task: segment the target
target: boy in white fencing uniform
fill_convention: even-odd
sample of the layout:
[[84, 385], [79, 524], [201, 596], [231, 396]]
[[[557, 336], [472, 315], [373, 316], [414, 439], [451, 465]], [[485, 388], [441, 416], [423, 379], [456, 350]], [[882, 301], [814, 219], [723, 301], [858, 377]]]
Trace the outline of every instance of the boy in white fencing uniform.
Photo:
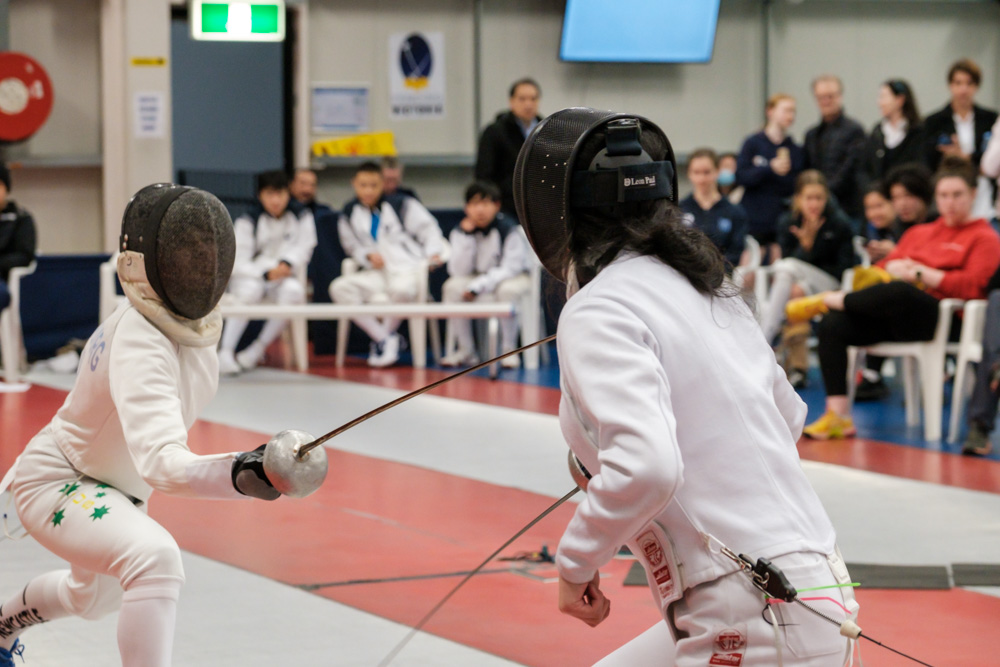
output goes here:
[[[437, 221], [421, 203], [412, 197], [395, 195], [384, 196], [381, 167], [373, 162], [366, 162], [358, 167], [351, 181], [356, 197], [346, 204], [339, 222], [338, 231], [343, 250], [364, 269], [356, 273], [339, 277], [330, 283], [329, 292], [334, 303], [358, 304], [388, 300], [393, 303], [413, 302], [417, 299], [418, 273], [426, 260], [432, 269], [440, 266], [443, 249], [443, 236]], [[401, 322], [398, 318], [361, 317], [353, 320], [373, 341], [368, 363], [374, 367], [390, 366], [398, 361], [402, 341], [396, 331]]]
[[[499, 188], [491, 183], [478, 181], [468, 187], [465, 194], [465, 217], [450, 235], [451, 253], [448, 263], [449, 278], [443, 285], [443, 302], [481, 301], [516, 302], [530, 289], [530, 263], [534, 258], [518, 223], [500, 213], [501, 195]], [[452, 318], [449, 323], [457, 348], [441, 360], [441, 366], [472, 365], [479, 362], [474, 350], [471, 320], [464, 318]], [[512, 317], [501, 320], [501, 345], [503, 353], [512, 350], [516, 346], [517, 332], [517, 319]], [[514, 355], [500, 362], [506, 367], [519, 367], [519, 356]]]
[[[288, 176], [282, 171], [264, 172], [258, 176], [258, 205], [235, 221], [236, 259], [228, 291], [241, 303], [258, 303], [266, 299], [281, 304], [303, 304], [306, 300], [305, 284], [295, 274], [307, 266], [317, 242], [314, 219], [311, 210], [290, 198]], [[225, 375], [234, 375], [257, 366], [263, 358], [266, 349], [283, 331], [289, 320], [281, 318], [268, 320], [255, 340], [237, 355], [235, 350], [248, 324], [247, 318], [227, 317], [219, 352], [220, 372]]]
[[272, 500], [279, 496], [262, 470], [263, 451], [198, 456], [187, 447], [188, 431], [219, 385], [216, 346], [223, 325], [217, 306], [232, 271], [235, 243], [230, 216], [218, 198], [194, 188], [160, 184], [146, 187], [134, 196], [123, 217], [118, 274], [128, 299], [93, 334], [85, 347], [74, 388], [50, 423], [32, 439], [0, 485], [0, 500], [6, 509], [10, 494], [23, 527], [39, 543], [68, 562], [72, 568], [39, 575], [0, 606], [0, 666], [14, 665], [12, 655], [23, 652], [18, 636], [32, 625], [71, 615], [94, 619], [119, 609], [118, 642], [124, 667], [165, 667], [170, 665], [177, 603], [184, 576], [179, 548], [168, 532], [147, 515], [147, 502], [154, 489], [177, 496], [224, 499], [252, 496]]

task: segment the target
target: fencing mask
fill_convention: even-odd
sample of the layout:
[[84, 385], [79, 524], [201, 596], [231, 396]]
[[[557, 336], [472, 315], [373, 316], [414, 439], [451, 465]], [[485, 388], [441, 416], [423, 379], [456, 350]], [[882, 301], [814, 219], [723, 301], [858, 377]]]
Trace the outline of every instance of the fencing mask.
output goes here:
[[566, 281], [567, 237], [580, 210], [601, 208], [609, 211], [612, 217], [617, 205], [667, 198], [677, 203], [677, 184], [676, 161], [669, 141], [663, 131], [649, 120], [637, 115], [579, 107], [561, 110], [541, 121], [525, 142], [518, 156], [513, 177], [513, 186], [516, 209], [527, 236], [540, 261], [553, 276], [562, 281]]
[[233, 223], [225, 206], [212, 194], [192, 187], [161, 183], [147, 186], [134, 195], [127, 207], [122, 220], [118, 273], [128, 298], [138, 307], [137, 300], [156, 299], [172, 314], [190, 320], [199, 320], [212, 312], [225, 291], [233, 268], [235, 256], [235, 240]]

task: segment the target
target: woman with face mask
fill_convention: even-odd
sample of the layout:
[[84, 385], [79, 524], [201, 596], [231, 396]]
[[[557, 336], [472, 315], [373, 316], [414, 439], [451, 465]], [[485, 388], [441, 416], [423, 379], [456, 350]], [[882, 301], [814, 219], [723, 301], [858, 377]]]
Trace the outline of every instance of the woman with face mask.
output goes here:
[[719, 192], [733, 204], [740, 204], [744, 193], [744, 187], [736, 184], [737, 154], [730, 152], [719, 154], [718, 161], [718, 168], [719, 172], [717, 182]]

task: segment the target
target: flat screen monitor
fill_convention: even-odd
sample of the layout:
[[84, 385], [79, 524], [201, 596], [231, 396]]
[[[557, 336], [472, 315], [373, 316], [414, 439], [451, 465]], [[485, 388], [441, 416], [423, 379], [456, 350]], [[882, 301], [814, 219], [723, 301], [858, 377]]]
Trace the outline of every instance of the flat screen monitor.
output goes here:
[[713, 50], [720, 0], [567, 0], [561, 40], [560, 59], [564, 61], [597, 62], [676, 63], [710, 61]]

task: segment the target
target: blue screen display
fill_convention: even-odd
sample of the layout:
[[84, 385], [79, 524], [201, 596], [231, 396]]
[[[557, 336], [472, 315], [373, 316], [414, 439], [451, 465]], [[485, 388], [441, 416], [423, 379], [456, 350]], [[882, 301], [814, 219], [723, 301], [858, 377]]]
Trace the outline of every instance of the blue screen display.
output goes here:
[[658, 62], [662, 63], [707, 62], [711, 59], [714, 43], [720, 0], [567, 0], [559, 57], [565, 61], [602, 62]]

